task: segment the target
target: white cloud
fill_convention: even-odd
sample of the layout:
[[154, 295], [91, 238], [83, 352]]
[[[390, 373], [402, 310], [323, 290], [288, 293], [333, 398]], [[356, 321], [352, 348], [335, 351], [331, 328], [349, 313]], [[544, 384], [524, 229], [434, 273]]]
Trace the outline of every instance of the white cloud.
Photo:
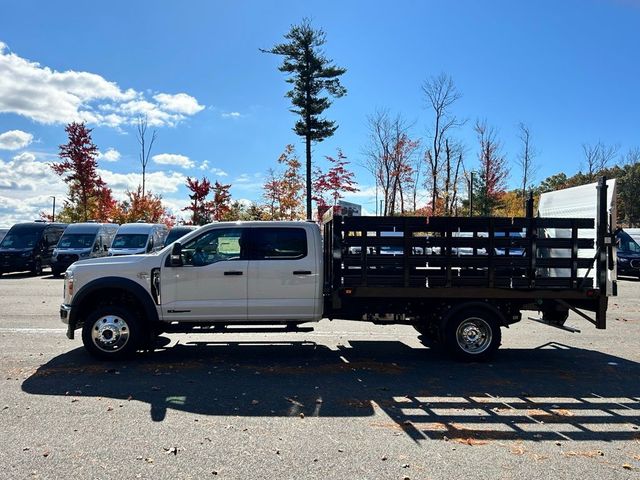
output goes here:
[[56, 196], [58, 207], [61, 203], [66, 194], [67, 186], [58, 175], [54, 173], [49, 164], [41, 159], [39, 154], [35, 154], [31, 152], [23, 152], [6, 161], [0, 158], [0, 224], [8, 226], [21, 221], [30, 221], [38, 218], [41, 211], [50, 212], [53, 199], [49, 196]]
[[[145, 189], [155, 194], [176, 193], [181, 186], [186, 184], [186, 177], [178, 172], [153, 172], [145, 174]], [[118, 173], [107, 170], [97, 169], [98, 173], [108, 186], [113, 192], [115, 198], [120, 199], [124, 198], [126, 190], [133, 191], [142, 183], [142, 175], [139, 173]]]
[[[39, 218], [40, 212], [50, 213], [52, 208], [52, 196], [56, 196], [56, 210], [59, 211], [64, 205], [68, 189], [62, 178], [53, 172], [49, 164], [52, 159], [50, 155], [33, 152], [22, 152], [7, 160], [0, 158], [0, 226], [9, 226], [20, 221], [29, 221]], [[162, 195], [165, 202], [165, 195], [180, 195], [179, 190], [186, 182], [186, 177], [179, 172], [152, 172], [146, 174], [146, 188], [156, 194]], [[127, 190], [134, 191], [143, 181], [140, 173], [118, 173], [99, 168], [97, 172], [112, 191], [116, 200], [123, 200]], [[188, 202], [186, 195], [184, 199], [175, 198], [169, 201], [170, 205], [176, 208], [175, 214]]]
[[220, 115], [224, 118], [240, 119], [243, 115], [238, 112], [234, 112], [224, 112]]
[[209, 162], [208, 160], [204, 160], [200, 165], [198, 168], [203, 171], [208, 172], [212, 174], [217, 177], [224, 177], [228, 176], [228, 173], [222, 169], [215, 167], [210, 167]]
[[184, 93], [179, 93], [174, 95], [161, 93], [153, 97], [160, 105], [164, 110], [181, 114], [189, 115], [193, 115], [199, 112], [205, 108], [204, 106], [198, 104], [196, 99]]
[[171, 154], [165, 153], [163, 154], [154, 155], [152, 158], [155, 163], [163, 165], [174, 165], [179, 166], [183, 168], [191, 168], [194, 166], [194, 162], [188, 157], [183, 155], [177, 154]]
[[109, 148], [103, 153], [100, 152], [98, 155], [98, 160], [103, 160], [107, 162], [117, 162], [121, 157], [121, 156], [120, 152], [112, 148]]
[[31, 143], [33, 139], [33, 135], [29, 133], [18, 130], [12, 130], [0, 134], [0, 149], [11, 150], [15, 150], [23, 148], [27, 146]]
[[44, 124], [62, 124], [74, 121], [84, 121], [89, 123], [114, 127], [135, 123], [139, 115], [147, 115], [149, 125], [156, 126], [173, 125], [198, 112], [204, 108], [195, 98], [185, 93], [170, 94], [158, 93], [153, 98], [153, 102], [146, 99], [144, 94], [130, 88], [123, 91], [117, 83], [109, 81], [97, 74], [69, 70], [60, 72], [39, 64], [22, 58], [8, 50], [6, 44], [0, 42], [0, 113], [14, 113]]

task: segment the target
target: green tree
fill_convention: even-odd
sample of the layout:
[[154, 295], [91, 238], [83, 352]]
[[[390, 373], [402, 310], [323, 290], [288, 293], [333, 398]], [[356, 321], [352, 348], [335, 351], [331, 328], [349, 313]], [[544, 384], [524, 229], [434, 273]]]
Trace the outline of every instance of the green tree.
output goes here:
[[294, 86], [286, 95], [291, 101], [293, 107], [290, 111], [300, 116], [293, 129], [297, 135], [304, 138], [306, 146], [306, 207], [307, 219], [312, 219], [312, 169], [311, 146], [313, 142], [319, 142], [333, 135], [338, 127], [335, 121], [330, 121], [320, 116], [332, 103], [324, 93], [336, 98], [346, 95], [346, 89], [341, 85], [339, 77], [345, 73], [346, 69], [334, 66], [332, 60], [326, 58], [321, 48], [326, 42], [325, 32], [320, 29], [314, 29], [308, 19], [304, 19], [300, 25], [293, 25], [284, 37], [288, 41], [276, 45], [267, 50], [261, 49], [262, 53], [270, 53], [284, 57], [278, 69], [288, 75], [287, 82]]

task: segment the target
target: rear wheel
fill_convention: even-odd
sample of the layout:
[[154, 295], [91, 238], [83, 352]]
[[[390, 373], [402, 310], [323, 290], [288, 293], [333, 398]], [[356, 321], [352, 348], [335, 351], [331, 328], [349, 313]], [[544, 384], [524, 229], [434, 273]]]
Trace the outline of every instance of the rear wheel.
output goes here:
[[85, 321], [82, 331], [83, 344], [89, 353], [94, 357], [105, 360], [119, 360], [131, 356], [142, 344], [144, 330], [138, 316], [128, 308], [110, 305], [101, 307], [89, 315]]
[[453, 315], [448, 321], [445, 328], [445, 341], [448, 350], [455, 358], [465, 361], [484, 361], [492, 357], [500, 346], [501, 340], [501, 332], [499, 324], [494, 314], [486, 310], [464, 310]]

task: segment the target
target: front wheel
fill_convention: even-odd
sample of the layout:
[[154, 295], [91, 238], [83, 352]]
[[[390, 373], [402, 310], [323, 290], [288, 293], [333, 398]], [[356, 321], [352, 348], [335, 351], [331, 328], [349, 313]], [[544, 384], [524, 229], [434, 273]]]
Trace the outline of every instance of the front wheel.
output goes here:
[[499, 324], [489, 311], [465, 310], [454, 315], [447, 323], [445, 330], [445, 342], [450, 353], [458, 359], [465, 361], [485, 361], [492, 357], [500, 346], [501, 340], [501, 332]]
[[139, 317], [127, 308], [109, 305], [101, 307], [88, 316], [83, 326], [82, 333], [83, 344], [91, 355], [102, 360], [120, 360], [131, 356], [141, 344], [143, 337], [143, 329]]
[[31, 273], [36, 276], [41, 276], [43, 272], [41, 260], [37, 259], [36, 259], [33, 267]]

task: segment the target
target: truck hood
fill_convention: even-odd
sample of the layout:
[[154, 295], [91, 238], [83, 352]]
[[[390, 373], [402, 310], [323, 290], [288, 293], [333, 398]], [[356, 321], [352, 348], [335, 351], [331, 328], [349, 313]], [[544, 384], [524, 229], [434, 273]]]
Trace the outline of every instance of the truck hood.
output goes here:
[[[112, 274], [115, 272], [123, 272], [129, 269], [140, 269], [138, 268], [150, 269], [157, 265], [160, 258], [156, 255], [130, 255], [126, 256], [99, 257], [76, 261], [70, 268], [75, 272], [82, 272], [85, 268], [95, 273], [96, 272], [95, 266], [101, 267], [99, 271], [103, 276]], [[148, 268], [146, 263], [149, 264]]]

